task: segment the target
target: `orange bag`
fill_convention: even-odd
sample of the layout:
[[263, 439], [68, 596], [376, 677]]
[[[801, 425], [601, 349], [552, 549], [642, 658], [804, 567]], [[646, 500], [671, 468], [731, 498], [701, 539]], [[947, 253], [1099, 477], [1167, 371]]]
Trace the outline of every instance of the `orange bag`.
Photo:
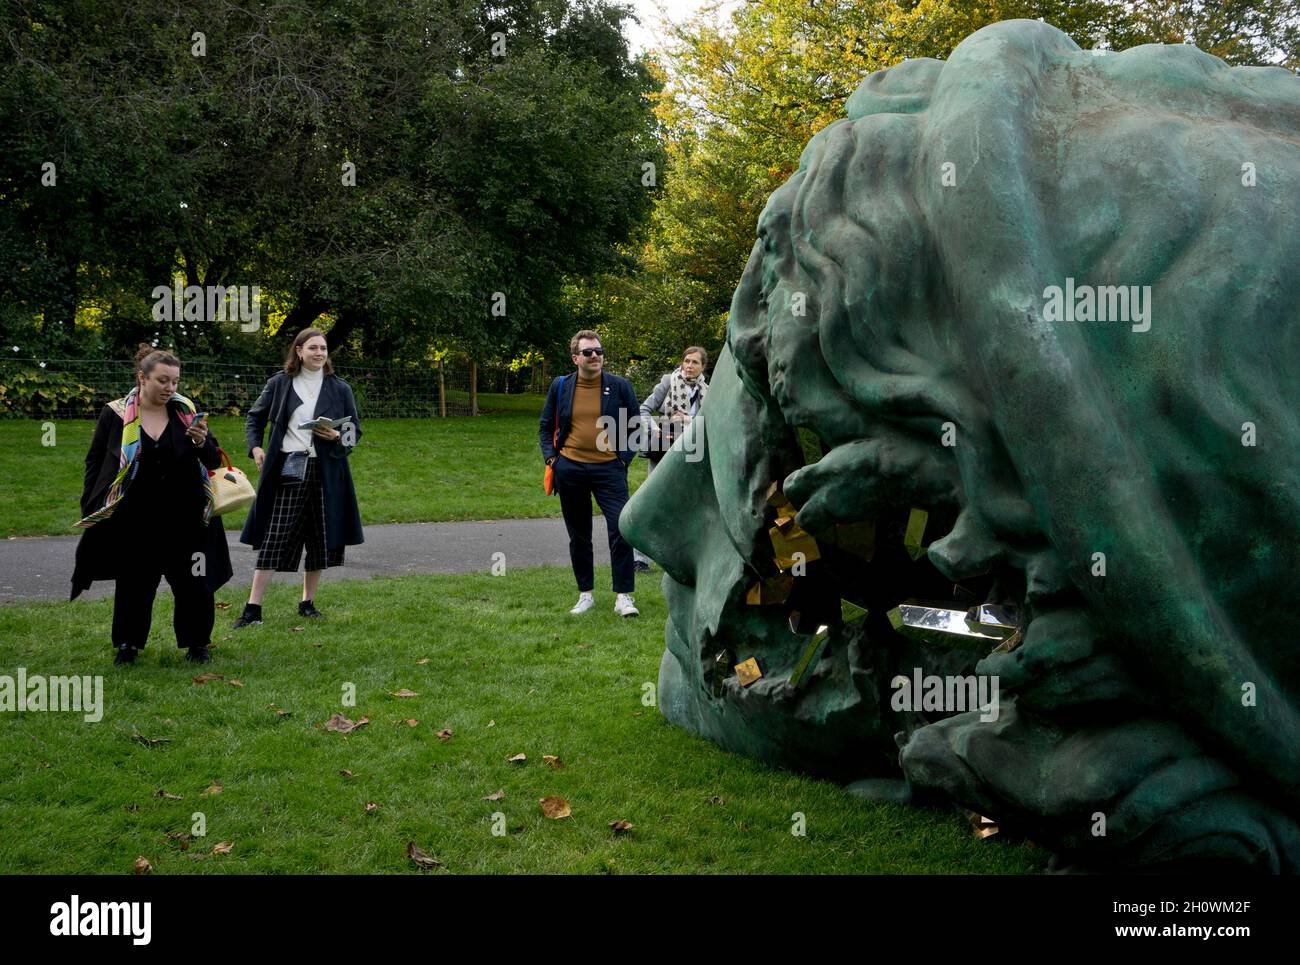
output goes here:
[[[547, 495], [555, 495], [554, 470], [553, 465], [548, 464], [545, 468], [544, 475], [544, 490]], [[553, 433], [553, 447], [558, 439], [558, 423]], [[558, 459], [558, 451], [556, 457]]]

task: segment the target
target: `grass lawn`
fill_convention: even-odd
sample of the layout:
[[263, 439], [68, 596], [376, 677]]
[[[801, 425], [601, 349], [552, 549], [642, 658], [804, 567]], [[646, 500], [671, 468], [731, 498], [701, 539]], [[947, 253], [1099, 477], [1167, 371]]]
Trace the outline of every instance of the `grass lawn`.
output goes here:
[[[480, 395], [481, 416], [441, 419], [367, 420], [362, 412], [363, 438], [351, 458], [363, 523], [419, 522], [560, 516], [559, 502], [542, 492], [543, 467], [537, 442], [538, 419], [543, 401], [541, 395]], [[84, 475], [84, 461], [94, 429], [93, 419], [55, 421], [55, 446], [42, 446], [42, 421], [0, 419], [0, 536], [74, 535]], [[256, 482], [255, 470], [243, 447], [243, 418], [215, 416], [210, 419], [211, 429], [233, 462]], [[630, 469], [629, 484], [632, 491], [645, 478], [646, 460], [636, 459]], [[225, 516], [227, 528], [241, 528], [246, 512]]]
[[[147, 857], [157, 873], [414, 872], [404, 850], [411, 840], [451, 872], [888, 872], [1032, 872], [1043, 867], [1044, 853], [1022, 845], [976, 840], [958, 814], [859, 802], [836, 786], [765, 768], [670, 726], [641, 697], [657, 676], [666, 608], [659, 591], [647, 585], [639, 595], [640, 621], [614, 618], [607, 570], [597, 576], [598, 608], [580, 619], [567, 616], [573, 581], [566, 567], [468, 576], [425, 576], [324, 583], [317, 599], [328, 618], [296, 631], [295, 588], [272, 584], [265, 605], [267, 624], [230, 634], [243, 594], [223, 589], [211, 667], [185, 664], [171, 637], [169, 596], [158, 601], [150, 645], [135, 666], [113, 670], [108, 640], [112, 601], [0, 606], [0, 674], [104, 674], [104, 720], [90, 724], [74, 713], [0, 713], [0, 872], [129, 873], [137, 856]], [[371, 721], [346, 737], [319, 727], [336, 712]], [[540, 797], [566, 797], [573, 816], [555, 821], [542, 816]], [[207, 836], [183, 843], [166, 835], [190, 832], [196, 811], [205, 816]], [[805, 814], [807, 837], [791, 835], [793, 812]], [[191, 681], [202, 669], [225, 675], [200, 687]], [[629, 820], [633, 831], [616, 837], [608, 823]], [[355, 684], [355, 707], [340, 704], [348, 683]], [[494, 811], [503, 814], [504, 836], [492, 835]], [[542, 756], [557, 755], [564, 769], [548, 767]], [[228, 854], [212, 854], [222, 842], [233, 844]], [[167, 742], [147, 746], [135, 735]]]

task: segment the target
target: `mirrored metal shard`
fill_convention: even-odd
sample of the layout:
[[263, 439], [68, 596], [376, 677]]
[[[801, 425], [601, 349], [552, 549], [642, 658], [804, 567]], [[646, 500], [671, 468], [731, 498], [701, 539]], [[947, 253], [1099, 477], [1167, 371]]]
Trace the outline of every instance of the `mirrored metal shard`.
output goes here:
[[847, 600], [841, 599], [841, 619], [842, 623], [847, 624], [855, 620], [859, 620], [867, 616], [868, 612], [867, 610]]
[[756, 583], [747, 590], [746, 601], [748, 605], [770, 605], [784, 603], [789, 597], [794, 585], [794, 577], [788, 573], [779, 575]]
[[995, 819], [973, 812], [968, 812], [968, 818], [975, 838], [985, 839], [999, 833], [999, 826]]
[[928, 520], [928, 511], [916, 508], [911, 508], [904, 536], [904, 546], [912, 560], [919, 560], [926, 552], [924, 541], [925, 531]]
[[[815, 667], [830, 637], [830, 627], [822, 625], [817, 627], [815, 634], [805, 647], [798, 662], [790, 675], [789, 682], [792, 687], [799, 688], [807, 679], [809, 670]], [[869, 614], [867, 610], [847, 600], [841, 599], [841, 623], [845, 624], [865, 618]], [[791, 630], [799, 633], [799, 614], [791, 614]]]
[[967, 609], [949, 604], [933, 604], [910, 600], [889, 611], [888, 618], [893, 628], [904, 636], [949, 647], [959, 647], [985, 651], [1003, 640], [1002, 633], [995, 634], [978, 626], [972, 627], [966, 620]]
[[815, 665], [829, 638], [828, 628], [822, 627], [808, 643], [790, 676], [789, 683], [793, 688], [798, 688], [805, 682], [809, 669]]
[[815, 539], [791, 519], [769, 529], [777, 568], [783, 572], [790, 570], [799, 562], [807, 563], [820, 559], [820, 550]]
[[758, 680], [762, 678], [763, 674], [756, 659], [752, 657], [734, 666], [736, 675], [742, 687], [747, 687]]
[[723, 692], [725, 680], [731, 670], [731, 654], [725, 649], [715, 655], [712, 671], [712, 689], [714, 697], [721, 697]]
[[1019, 613], [1017, 608], [1009, 605], [991, 604], [984, 604], [968, 608], [966, 616], [967, 623], [984, 632], [994, 634], [1003, 639], [1011, 636], [1019, 626]]

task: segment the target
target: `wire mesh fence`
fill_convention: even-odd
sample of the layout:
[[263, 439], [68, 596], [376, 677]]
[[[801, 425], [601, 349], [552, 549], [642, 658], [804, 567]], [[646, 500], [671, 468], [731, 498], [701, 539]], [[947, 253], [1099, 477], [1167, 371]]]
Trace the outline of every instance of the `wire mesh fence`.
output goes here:
[[[505, 393], [544, 392], [546, 387], [539, 369], [513, 370], [504, 366], [477, 366], [463, 361], [417, 368], [385, 364], [338, 365], [334, 371], [350, 384], [363, 417], [382, 418], [461, 416], [471, 415], [471, 373], [479, 393]], [[112, 360], [0, 358], [0, 418], [95, 418], [106, 403], [124, 395], [134, 383], [132, 362]], [[241, 416], [252, 405], [278, 366], [236, 365], [200, 360], [183, 361], [179, 390], [208, 412]]]

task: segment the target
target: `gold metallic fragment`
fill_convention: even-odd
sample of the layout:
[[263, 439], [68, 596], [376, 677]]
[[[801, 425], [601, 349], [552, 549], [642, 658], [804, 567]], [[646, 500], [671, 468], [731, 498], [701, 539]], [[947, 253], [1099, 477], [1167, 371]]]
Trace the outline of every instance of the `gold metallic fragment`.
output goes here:
[[928, 520], [928, 511], [916, 508], [911, 508], [904, 536], [904, 546], [912, 560], [918, 560], [927, 553], [924, 541], [925, 530]]
[[739, 681], [742, 687], [747, 687], [751, 684], [762, 678], [763, 674], [756, 659], [752, 657], [734, 666]]
[[820, 550], [815, 539], [790, 518], [782, 524], [773, 527], [768, 531], [774, 551], [776, 567], [783, 572], [792, 569], [796, 564], [795, 553], [803, 554], [802, 562], [806, 563], [820, 559]]
[[748, 605], [770, 605], [784, 603], [788, 598], [793, 588], [795, 576], [786, 573], [756, 583], [747, 590], [746, 601]]

